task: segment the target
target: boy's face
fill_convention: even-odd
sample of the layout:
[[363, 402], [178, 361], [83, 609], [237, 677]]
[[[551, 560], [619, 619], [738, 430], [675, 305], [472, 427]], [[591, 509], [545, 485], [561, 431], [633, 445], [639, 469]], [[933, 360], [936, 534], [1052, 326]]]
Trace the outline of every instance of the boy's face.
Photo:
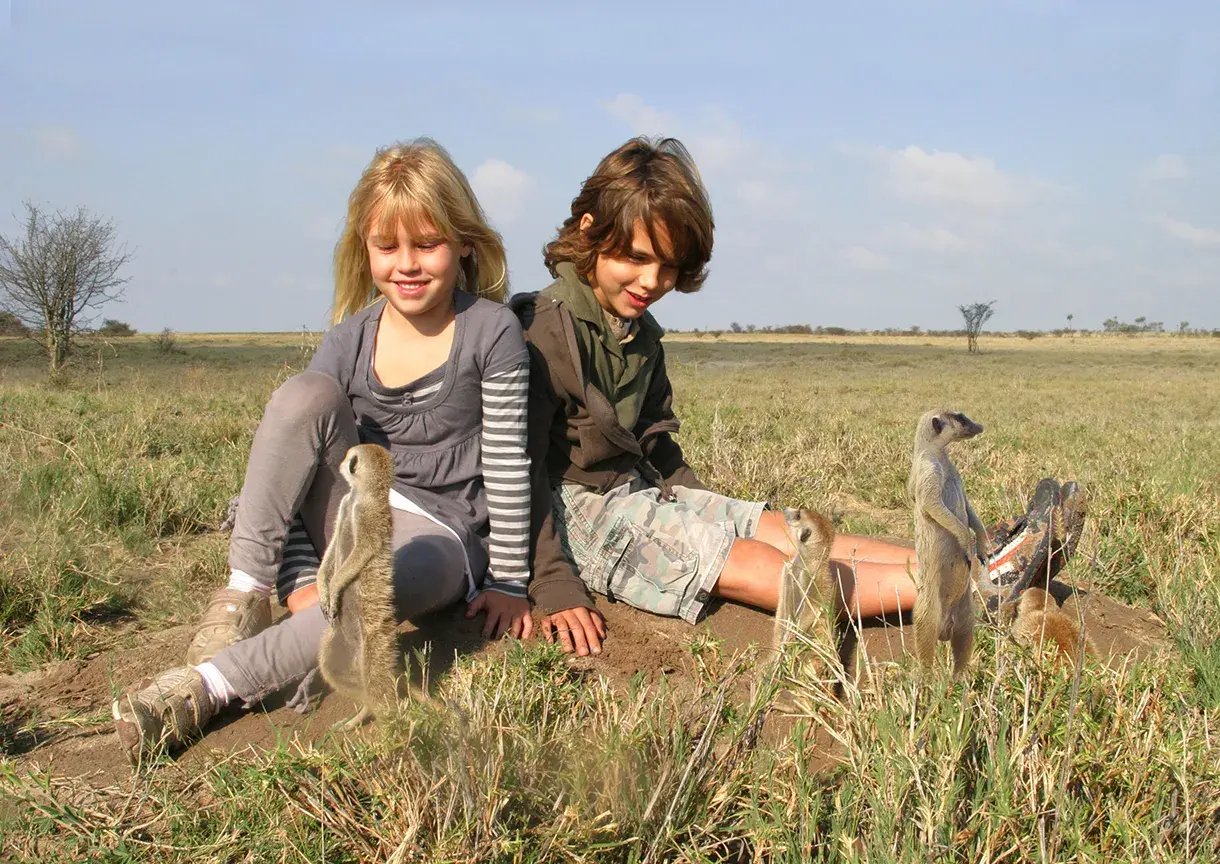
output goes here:
[[[655, 232], [660, 248], [655, 250], [643, 220], [637, 220], [634, 226], [631, 246], [624, 257], [614, 257], [604, 254], [597, 255], [593, 273], [589, 275], [590, 286], [600, 306], [609, 313], [623, 319], [636, 319], [642, 316], [647, 308], [674, 288], [678, 275], [678, 268], [672, 261], [669, 237], [664, 225], [655, 225]], [[583, 231], [592, 224], [592, 216], [585, 213], [580, 224]]]

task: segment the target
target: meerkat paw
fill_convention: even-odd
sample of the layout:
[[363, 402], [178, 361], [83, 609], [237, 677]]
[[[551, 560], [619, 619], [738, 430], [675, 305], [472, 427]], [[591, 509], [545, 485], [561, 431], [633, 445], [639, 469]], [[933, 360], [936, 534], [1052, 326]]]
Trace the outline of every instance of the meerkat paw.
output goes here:
[[353, 731], [361, 727], [373, 719], [373, 714], [370, 708], [365, 706], [349, 719], [336, 723], [332, 728], [338, 731]]
[[333, 621], [337, 619], [340, 609], [340, 602], [338, 596], [331, 596], [321, 595], [319, 598], [319, 605], [324, 615], [328, 621]]

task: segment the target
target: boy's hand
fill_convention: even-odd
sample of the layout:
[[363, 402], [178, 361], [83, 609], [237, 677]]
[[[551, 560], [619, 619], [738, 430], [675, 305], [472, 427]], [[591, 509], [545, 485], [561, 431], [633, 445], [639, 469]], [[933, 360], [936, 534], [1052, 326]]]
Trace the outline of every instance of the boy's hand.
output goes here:
[[528, 638], [533, 632], [533, 624], [528, 599], [510, 596], [496, 591], [485, 590], [479, 593], [468, 605], [465, 615], [467, 619], [473, 618], [481, 611], [488, 613], [482, 632], [483, 637], [497, 639], [505, 633], [521, 639]]
[[601, 653], [601, 644], [607, 635], [604, 619], [599, 612], [582, 607], [575, 607], [546, 615], [539, 623], [540, 630], [548, 642], [556, 642], [556, 634], [565, 653], [575, 652], [578, 656]]

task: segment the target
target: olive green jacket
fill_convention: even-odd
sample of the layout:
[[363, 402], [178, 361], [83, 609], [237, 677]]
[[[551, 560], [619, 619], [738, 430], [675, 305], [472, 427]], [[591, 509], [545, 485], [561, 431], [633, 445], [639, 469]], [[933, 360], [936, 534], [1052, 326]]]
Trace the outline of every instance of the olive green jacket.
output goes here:
[[[529, 588], [536, 605], [549, 611], [591, 604], [584, 586], [564, 554], [555, 529], [551, 505], [551, 488], [561, 482], [572, 482], [603, 493], [625, 482], [636, 471], [669, 498], [672, 485], [704, 489], [672, 437], [680, 426], [672, 410], [672, 387], [666, 372], [660, 326], [646, 313], [634, 338], [623, 346], [614, 340], [589, 287], [567, 265], [560, 265], [560, 278], [543, 292], [513, 296], [510, 304], [522, 322], [530, 355], [529, 431], [527, 449], [531, 459], [531, 550], [533, 574]], [[635, 415], [630, 430], [619, 418]], [[615, 409], [621, 402], [632, 406], [627, 413]], [[586, 602], [576, 602], [578, 592]]]

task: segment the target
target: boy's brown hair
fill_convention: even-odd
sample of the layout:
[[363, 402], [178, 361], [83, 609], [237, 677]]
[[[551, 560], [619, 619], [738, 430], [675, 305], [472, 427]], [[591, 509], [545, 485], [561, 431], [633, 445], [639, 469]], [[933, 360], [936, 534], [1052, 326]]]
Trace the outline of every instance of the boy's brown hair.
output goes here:
[[[571, 215], [563, 222], [555, 239], [544, 247], [544, 263], [554, 277], [558, 263], [569, 262], [585, 277], [593, 272], [598, 255], [623, 258], [630, 252], [635, 222], [641, 220], [659, 255], [658, 227], [668, 235], [673, 264], [678, 268], [675, 290], [688, 293], [699, 290], [707, 276], [706, 266], [712, 254], [714, 224], [710, 203], [698, 171], [688, 151], [676, 138], [633, 138], [603, 158], [571, 203]], [[592, 224], [582, 231], [579, 224], [584, 214], [591, 214]]]

